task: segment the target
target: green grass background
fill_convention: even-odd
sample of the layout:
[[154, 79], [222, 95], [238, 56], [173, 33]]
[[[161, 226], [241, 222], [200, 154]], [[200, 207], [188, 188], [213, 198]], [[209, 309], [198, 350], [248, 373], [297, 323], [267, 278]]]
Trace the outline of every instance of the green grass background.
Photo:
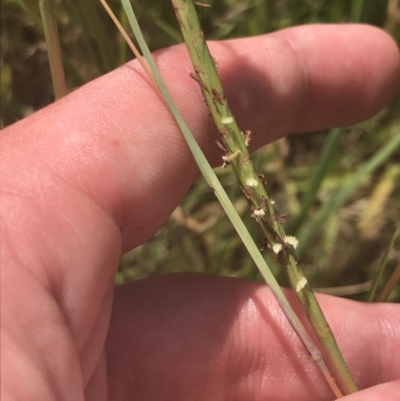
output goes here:
[[[400, 95], [387, 108], [369, 120], [343, 130], [288, 137], [268, 146], [253, 155], [257, 170], [266, 176], [269, 193], [273, 195], [279, 212], [291, 215], [286, 224], [287, 233], [302, 237], [322, 206], [345, 186], [358, 170], [367, 165], [378, 149], [400, 134]], [[333, 288], [333, 294], [361, 298], [378, 267], [381, 258], [400, 220], [400, 152], [398, 148], [385, 162], [362, 180], [340, 208], [330, 209], [303, 251], [301, 257], [303, 267], [314, 288]], [[226, 275], [261, 281], [261, 277], [215, 198], [203, 180], [199, 178], [179, 207], [155, 236], [146, 243], [123, 256], [116, 278], [117, 283], [157, 274], [178, 271], [191, 271]], [[206, 37], [213, 40], [262, 34], [298, 24], [360, 21], [384, 28], [400, 43], [400, 1], [393, 0], [206, 0], [213, 8], [198, 8]], [[1, 125], [8, 125], [53, 101], [53, 91], [37, 0], [1, 0]], [[59, 28], [68, 88], [73, 89], [129, 60], [132, 55], [97, 0], [54, 1]], [[179, 43], [181, 39], [171, 2], [157, 0], [131, 1], [152, 50]], [[229, 167], [218, 171], [219, 176], [256, 241], [261, 245], [263, 241], [255, 221], [249, 216], [247, 203]], [[321, 182], [310, 202], [310, 207], [299, 221], [303, 200], [309, 194], [312, 176], [322, 166], [321, 156], [329, 147]], [[400, 261], [400, 241], [396, 240], [382, 278], [384, 283]], [[126, 20], [119, 1], [113, 0], [109, 3], [126, 26]], [[285, 286], [285, 279], [278, 266], [272, 263], [279, 280]], [[389, 300], [400, 301], [399, 285]]]

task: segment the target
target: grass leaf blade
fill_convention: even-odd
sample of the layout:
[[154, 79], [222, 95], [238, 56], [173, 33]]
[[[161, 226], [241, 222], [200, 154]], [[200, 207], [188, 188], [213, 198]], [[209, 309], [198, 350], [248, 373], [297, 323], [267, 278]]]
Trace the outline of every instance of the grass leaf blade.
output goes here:
[[313, 219], [307, 224], [303, 228], [298, 235], [299, 239], [299, 246], [297, 251], [300, 255], [302, 252], [324, 222], [331, 213], [343, 205], [354, 191], [366, 177], [374, 171], [388, 159], [400, 146], [400, 135], [397, 134], [378, 151], [359, 171], [355, 173], [351, 180], [333, 197], [327, 202], [324, 205]]

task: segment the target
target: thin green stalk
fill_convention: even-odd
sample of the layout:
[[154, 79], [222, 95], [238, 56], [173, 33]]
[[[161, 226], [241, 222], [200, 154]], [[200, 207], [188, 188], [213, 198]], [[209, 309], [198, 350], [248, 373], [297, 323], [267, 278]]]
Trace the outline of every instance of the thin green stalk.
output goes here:
[[394, 233], [385, 251], [383, 256], [379, 267], [377, 273], [376, 273], [371, 286], [369, 290], [366, 295], [365, 300], [368, 302], [373, 302], [377, 297], [376, 295], [380, 281], [386, 266], [387, 266], [387, 261], [390, 253], [395, 243], [397, 237], [400, 232], [400, 226]]
[[43, 24], [41, 18], [41, 17], [38, 12], [37, 6], [38, 4], [36, 0], [19, 0], [19, 4], [26, 12], [27, 13], [34, 24], [36, 28], [39, 32], [42, 32], [43, 28]]
[[162, 30], [164, 34], [168, 36], [172, 39], [173, 43], [179, 43], [181, 40], [180, 32], [175, 28], [171, 26], [168, 22], [164, 21], [162, 17], [153, 17], [152, 19], [152, 23]]
[[[272, 293], [295, 331], [328, 382], [331, 388], [337, 397], [343, 396], [332, 378], [318, 349], [288, 302], [284, 294], [257, 247], [214, 172], [176, 107], [164, 83], [152, 57], [151, 53], [144, 39], [131, 5], [128, 0], [122, 0], [123, 5], [136, 38], [150, 68], [159, 90], [168, 106], [178, 125], [208, 185], [212, 188], [243, 242], [270, 288]], [[105, 0], [101, 0], [103, 4]]]
[[[392, 139], [381, 147], [369, 161], [354, 174], [347, 184], [342, 187], [340, 191], [327, 202], [322, 207], [318, 212], [313, 219], [303, 226], [299, 233], [299, 243], [298, 252], [301, 254], [303, 250], [313, 237], [326, 219], [331, 214], [346, 202], [350, 196], [363, 180], [385, 162], [394, 152], [400, 148], [400, 136], [396, 132]], [[396, 125], [395, 130], [398, 129]]]
[[74, 7], [78, 6], [84, 19], [86, 25], [91, 36], [96, 43], [98, 49], [101, 57], [102, 64], [108, 71], [115, 68], [115, 64], [116, 56], [115, 56], [112, 42], [106, 32], [103, 28], [101, 21], [97, 14], [96, 6], [95, 0], [85, 0], [83, 1], [78, 1]]
[[293, 221], [289, 223], [287, 230], [292, 233], [296, 233], [299, 227], [301, 227], [308, 215], [309, 210], [316, 198], [319, 189], [330, 168], [333, 159], [337, 153], [338, 146], [343, 135], [343, 129], [338, 128], [331, 130], [327, 138], [326, 143], [322, 150], [320, 158], [317, 165], [314, 170], [310, 185], [301, 204], [301, 210], [298, 216]]
[[353, 0], [351, 6], [351, 20], [359, 23], [365, 21], [365, 17], [367, 8], [367, 6], [369, 2], [368, 0]]
[[384, 287], [379, 297], [378, 298], [378, 302], [386, 302], [399, 281], [400, 281], [400, 262], [395, 269], [387, 282]]
[[67, 90], [65, 81], [65, 77], [61, 54], [57, 25], [54, 13], [52, 9], [51, 0], [39, 0], [39, 5], [43, 26], [47, 48], [53, 85], [55, 97], [57, 100], [67, 94]]
[[[118, 39], [118, 53], [119, 64], [124, 64], [127, 60], [127, 49], [128, 47], [126, 42], [123, 36], [121, 35]], [[128, 23], [126, 14], [122, 6], [120, 9], [120, 22], [123, 28], [126, 29]]]
[[285, 218], [276, 216], [270, 197], [266, 191], [262, 176], [256, 173], [247, 148], [251, 135], [249, 131], [241, 132], [229, 107], [221, 84], [215, 64], [205, 41], [193, 0], [172, 0], [180, 26], [195, 72], [192, 76], [198, 83], [220, 133], [220, 147], [225, 151], [223, 167], [231, 163], [241, 183], [244, 194], [252, 203], [252, 214], [260, 225], [267, 242], [269, 248], [275, 252], [277, 259], [284, 268], [292, 288], [301, 304], [313, 329], [323, 348], [339, 382], [346, 394], [355, 393], [357, 389], [349, 370], [341, 354], [333, 334], [312, 290], [300, 267], [294, 249], [297, 245], [297, 241], [294, 237], [286, 236], [280, 223]]

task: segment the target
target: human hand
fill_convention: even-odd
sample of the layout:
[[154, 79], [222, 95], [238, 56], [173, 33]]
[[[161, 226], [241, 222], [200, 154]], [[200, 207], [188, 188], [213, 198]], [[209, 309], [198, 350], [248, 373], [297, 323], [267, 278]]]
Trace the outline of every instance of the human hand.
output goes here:
[[[152, 278], [113, 289], [113, 278], [121, 254], [147, 240], [170, 215], [199, 172], [174, 121], [135, 61], [77, 90], [52, 105], [2, 131], [1, 208], [1, 344], [2, 400], [97, 400], [265, 400], [333, 400], [330, 391], [265, 286], [233, 279], [191, 275], [174, 275]], [[231, 104], [240, 126], [253, 131], [253, 146], [258, 147], [288, 134], [352, 124], [376, 113], [394, 96], [399, 84], [400, 57], [396, 45], [385, 33], [372, 27], [348, 25], [314, 26], [289, 29], [265, 36], [210, 44]], [[400, 305], [364, 304], [326, 296], [318, 296], [359, 388], [372, 387], [344, 399], [349, 401], [396, 400], [400, 391], [400, 372], [397, 351], [400, 344]], [[214, 143], [216, 132], [210, 132], [209, 116], [195, 82], [188, 75], [192, 69], [183, 45], [156, 52], [156, 59], [174, 99], [210, 161], [215, 165], [220, 161], [220, 152]]]

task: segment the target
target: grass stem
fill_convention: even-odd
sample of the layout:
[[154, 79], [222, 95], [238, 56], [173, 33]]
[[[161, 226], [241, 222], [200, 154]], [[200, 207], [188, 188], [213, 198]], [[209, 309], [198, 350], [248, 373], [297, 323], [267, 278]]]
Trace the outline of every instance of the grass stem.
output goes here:
[[[376, 273], [371, 286], [366, 296], [366, 302], [371, 302], [375, 301], [377, 297], [376, 295], [381, 279], [389, 258], [389, 255], [394, 245], [398, 235], [400, 232], [400, 226], [394, 233], [387, 247], [381, 260], [380, 265]], [[388, 291], [387, 285], [385, 286], [385, 298]], [[384, 297], [382, 294], [379, 298], [380, 302]], [[397, 273], [395, 269], [394, 274], [395, 278]], [[391, 284], [393, 279], [390, 280]], [[390, 289], [390, 284], [389, 287]]]
[[52, 79], [55, 97], [57, 99], [59, 99], [67, 94], [64, 70], [62, 60], [61, 52], [56, 20], [50, 0], [39, 0], [39, 5], [43, 26], [47, 48]]
[[221, 147], [227, 151], [223, 157], [223, 167], [232, 164], [245, 195], [252, 204], [251, 209], [252, 215], [258, 222], [266, 239], [267, 247], [275, 253], [277, 259], [283, 267], [293, 290], [302, 306], [311, 325], [324, 350], [326, 355], [345, 394], [356, 393], [357, 388], [341, 353], [327, 321], [309, 284], [299, 265], [299, 261], [294, 250], [299, 242], [294, 237], [286, 236], [281, 224], [285, 217], [276, 215], [270, 196], [266, 191], [262, 176], [255, 171], [250, 155], [247, 148], [252, 134], [248, 131], [242, 132], [237, 125], [235, 118], [230, 109], [220, 81], [214, 60], [210, 53], [201, 28], [193, 0], [172, 0], [184, 40], [194, 67], [195, 73], [191, 75], [198, 83], [220, 134]]

